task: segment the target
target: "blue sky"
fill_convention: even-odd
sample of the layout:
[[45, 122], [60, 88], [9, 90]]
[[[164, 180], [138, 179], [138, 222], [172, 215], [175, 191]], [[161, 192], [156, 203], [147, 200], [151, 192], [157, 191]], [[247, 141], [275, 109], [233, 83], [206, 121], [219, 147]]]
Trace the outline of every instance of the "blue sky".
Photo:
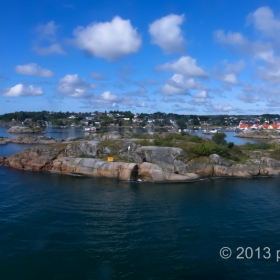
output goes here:
[[158, 111], [182, 114], [250, 114], [279, 113], [280, 97], [280, 1], [262, 1], [258, 0], [240, 1], [212, 1], [208, 0], [186, 1], [164, 1], [106, 0], [102, 1], [50, 0], [10, 0], [0, 2], [1, 17], [0, 64], [0, 114], [22, 110], [27, 111], [41, 110], [87, 112], [93, 111], [126, 110], [151, 113]]

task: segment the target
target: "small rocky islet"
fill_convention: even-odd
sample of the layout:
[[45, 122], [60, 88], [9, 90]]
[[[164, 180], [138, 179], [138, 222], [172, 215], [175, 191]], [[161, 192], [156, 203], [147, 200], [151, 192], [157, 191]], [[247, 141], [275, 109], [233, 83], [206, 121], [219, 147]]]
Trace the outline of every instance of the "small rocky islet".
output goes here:
[[[15, 143], [23, 143], [46, 144], [24, 149], [20, 152], [7, 157], [0, 157], [0, 165], [22, 170], [39, 171], [45, 171], [63, 174], [115, 178], [123, 180], [133, 180], [157, 182], [193, 182], [201, 179], [218, 177], [241, 178], [248, 178], [280, 176], [280, 160], [269, 157], [273, 151], [244, 151], [244, 160], [237, 160], [234, 155], [238, 150], [232, 152], [233, 157], [225, 158], [217, 153], [213, 153], [207, 156], [194, 156], [183, 148], [173, 146], [177, 143], [179, 147], [183, 143], [188, 147], [198, 145], [190, 141], [191, 137], [187, 138], [174, 133], [165, 133], [154, 138], [148, 135], [143, 135], [135, 139], [132, 135], [123, 135], [116, 133], [97, 133], [83, 139], [68, 139], [68, 141], [38, 138], [22, 137], [11, 140]], [[166, 139], [172, 139], [172, 147], [163, 145]], [[204, 139], [206, 146], [211, 144], [211, 140]], [[107, 157], [114, 157], [114, 162], [107, 161]], [[158, 143], [159, 139], [163, 139], [163, 143]]]

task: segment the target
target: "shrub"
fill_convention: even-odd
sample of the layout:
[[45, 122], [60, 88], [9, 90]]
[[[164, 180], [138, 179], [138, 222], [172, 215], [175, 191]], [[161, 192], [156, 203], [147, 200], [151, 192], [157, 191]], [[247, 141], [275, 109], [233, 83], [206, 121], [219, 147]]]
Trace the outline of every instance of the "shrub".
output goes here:
[[202, 138], [196, 135], [192, 136], [190, 136], [189, 139], [190, 142], [199, 143], [203, 142], [202, 141]]
[[246, 150], [257, 150], [259, 149], [264, 150], [272, 148], [272, 145], [268, 143], [251, 143], [247, 142], [243, 145], [239, 147], [241, 147], [241, 149]]
[[217, 144], [219, 145], [224, 144], [226, 144], [226, 139], [225, 141], [226, 135], [225, 133], [217, 133], [212, 136], [212, 141]]
[[230, 150], [231, 149], [234, 147], [234, 142], [229, 142], [227, 146]]
[[224, 157], [228, 157], [229, 155], [228, 150], [225, 146], [219, 145], [210, 142], [206, 142], [208, 143], [198, 144], [193, 147], [192, 148], [192, 152], [195, 154], [199, 156], [208, 156], [212, 154], [217, 154]]

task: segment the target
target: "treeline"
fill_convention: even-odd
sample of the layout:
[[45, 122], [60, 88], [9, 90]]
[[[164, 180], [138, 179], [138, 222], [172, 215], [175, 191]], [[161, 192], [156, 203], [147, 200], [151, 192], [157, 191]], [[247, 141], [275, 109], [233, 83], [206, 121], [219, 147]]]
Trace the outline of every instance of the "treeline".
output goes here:
[[[9, 121], [14, 120], [19, 121], [23, 121], [26, 119], [31, 119], [35, 122], [39, 120], [48, 121], [51, 119], [64, 119], [72, 115], [77, 115], [77, 113], [71, 112], [54, 112], [50, 113], [49, 111], [40, 111], [36, 112], [32, 111], [33, 112], [25, 111], [17, 111], [13, 113], [8, 113], [1, 115], [0, 116], [0, 120], [5, 121]], [[89, 113], [78, 113], [80, 115], [87, 114]]]

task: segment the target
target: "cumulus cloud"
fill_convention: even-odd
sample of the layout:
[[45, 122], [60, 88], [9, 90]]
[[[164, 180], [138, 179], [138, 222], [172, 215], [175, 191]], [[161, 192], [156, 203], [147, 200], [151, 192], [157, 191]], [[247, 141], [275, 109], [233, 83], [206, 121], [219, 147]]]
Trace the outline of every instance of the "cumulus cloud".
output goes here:
[[226, 60], [223, 60], [218, 67], [218, 69], [215, 69], [215, 76], [220, 80], [226, 83], [228, 83], [233, 85], [237, 85], [239, 84], [238, 80], [238, 76], [241, 71], [245, 68], [245, 62], [242, 60], [236, 62], [231, 64]]
[[153, 44], [159, 45], [165, 53], [180, 53], [185, 52], [184, 39], [182, 33], [182, 31], [179, 26], [183, 23], [184, 19], [184, 15], [177, 15], [171, 14], [155, 21], [149, 25], [149, 32], [151, 36], [151, 40]]
[[137, 105], [137, 107], [143, 107], [141, 108], [146, 107], [147, 107], [147, 106], [146, 102], [142, 101], [141, 103], [140, 101]]
[[269, 52], [271, 53], [268, 53], [264, 56], [260, 57], [260, 59], [263, 59], [265, 63], [264, 64], [266, 65], [262, 66], [259, 66], [257, 70], [258, 77], [263, 80], [272, 84], [279, 84], [280, 82], [280, 58], [279, 56], [275, 56], [273, 52]]
[[84, 78], [80, 78], [79, 79], [78, 74], [68, 74], [59, 80], [58, 83], [59, 84], [56, 89], [57, 92], [73, 98], [85, 98], [89, 96], [89, 95], [88, 91], [96, 88], [97, 86], [93, 84], [89, 84]]
[[51, 40], [49, 41], [55, 40], [56, 35], [56, 31], [58, 27], [55, 23], [54, 21], [51, 21], [44, 25], [38, 25], [36, 29], [34, 30], [40, 35], [38, 36], [44, 39]]
[[177, 74], [180, 74], [184, 76], [193, 77], [200, 77], [204, 78], [209, 76], [203, 69], [197, 66], [196, 61], [196, 60], [188, 56], [184, 56], [172, 63], [166, 63], [162, 65], [157, 66], [156, 70], [165, 71], [169, 71], [173, 72]]
[[87, 53], [87, 54], [99, 57], [104, 58], [108, 61], [115, 61], [122, 57], [132, 53], [138, 52], [141, 46], [142, 42], [141, 36], [137, 32], [137, 31], [131, 24], [130, 20], [124, 20], [120, 17], [116, 16], [109, 22], [92, 23], [86, 27], [79, 27], [74, 30], [74, 41], [76, 46]]
[[49, 78], [54, 76], [54, 73], [51, 71], [47, 69], [44, 69], [40, 67], [35, 63], [29, 63], [31, 64], [21, 65], [17, 65], [15, 68], [15, 70], [17, 73], [26, 75], [44, 77]]
[[179, 102], [180, 103], [186, 103], [185, 100], [184, 100], [181, 98], [175, 97], [177, 98], [170, 98], [170, 96], [164, 96], [161, 100], [162, 102], [169, 103]]
[[90, 75], [91, 78], [95, 80], [104, 80], [105, 78], [105, 76], [99, 73], [95, 72], [91, 72]]
[[114, 108], [118, 107], [118, 104], [122, 104], [123, 102], [128, 101], [127, 106], [129, 106], [133, 103], [132, 100], [130, 100], [126, 98], [126, 100], [122, 97], [116, 94], [111, 93], [111, 91], [106, 91], [99, 95], [95, 95], [94, 98], [91, 99], [86, 101], [85, 106], [87, 108]]
[[274, 15], [273, 11], [268, 7], [260, 7], [252, 13], [249, 14], [247, 18], [247, 23], [249, 24], [253, 24], [255, 28], [261, 32], [263, 36], [270, 37], [278, 37], [280, 30], [280, 20], [275, 18]]
[[211, 106], [209, 101], [206, 99], [210, 98], [207, 92], [206, 91], [202, 91], [193, 95], [193, 98], [190, 102], [189, 100], [189, 104], [198, 105]]
[[237, 83], [238, 85], [238, 81], [236, 75], [231, 73], [232, 74], [227, 74], [223, 77], [223, 81], [228, 83], [236, 85]]
[[39, 88], [34, 87], [31, 85], [27, 87], [26, 87], [22, 84], [18, 84], [13, 87], [5, 89], [3, 95], [5, 97], [20, 97], [35, 96], [39, 96], [44, 94], [42, 88], [38, 87]]
[[32, 49], [38, 54], [43, 56], [53, 54], [66, 55], [66, 53], [58, 43], [56, 43], [51, 45], [47, 47], [44, 47], [36, 46]]
[[[33, 48], [33, 52], [34, 51], [38, 54], [43, 56], [53, 54], [65, 55], [66, 53], [62, 48], [60, 44], [58, 43], [57, 42], [56, 34], [58, 26], [53, 22], [55, 21], [51, 21], [44, 25], [38, 25], [35, 31], [38, 35], [35, 45]], [[45, 46], [39, 46], [42, 44], [42, 41]]]
[[123, 99], [119, 96], [115, 94], [113, 94], [109, 91], [105, 91], [107, 92], [102, 93], [100, 97], [100, 100], [103, 100], [105, 102], [118, 102], [122, 100]]
[[192, 96], [195, 98], [209, 98], [209, 96], [207, 92], [205, 91], [203, 91], [198, 93]]
[[159, 90], [159, 92], [165, 95], [178, 95], [189, 94], [189, 90], [192, 89], [204, 90], [208, 90], [208, 88], [199, 82], [195, 81], [193, 78], [186, 79], [183, 75], [178, 74], [174, 74], [171, 79], [168, 79], [165, 83]]
[[234, 110], [234, 108], [228, 104], [215, 104], [217, 105], [213, 105], [213, 110], [220, 112], [228, 112]]
[[216, 30], [214, 33], [215, 38], [217, 42], [223, 45], [224, 47], [229, 48], [230, 51], [234, 53], [240, 53], [246, 55], [258, 56], [262, 54], [262, 53], [266, 53], [272, 49], [272, 46], [270, 42], [259, 42], [261, 41], [251, 42], [240, 33], [238, 32], [228, 32], [227, 34], [222, 30]]

